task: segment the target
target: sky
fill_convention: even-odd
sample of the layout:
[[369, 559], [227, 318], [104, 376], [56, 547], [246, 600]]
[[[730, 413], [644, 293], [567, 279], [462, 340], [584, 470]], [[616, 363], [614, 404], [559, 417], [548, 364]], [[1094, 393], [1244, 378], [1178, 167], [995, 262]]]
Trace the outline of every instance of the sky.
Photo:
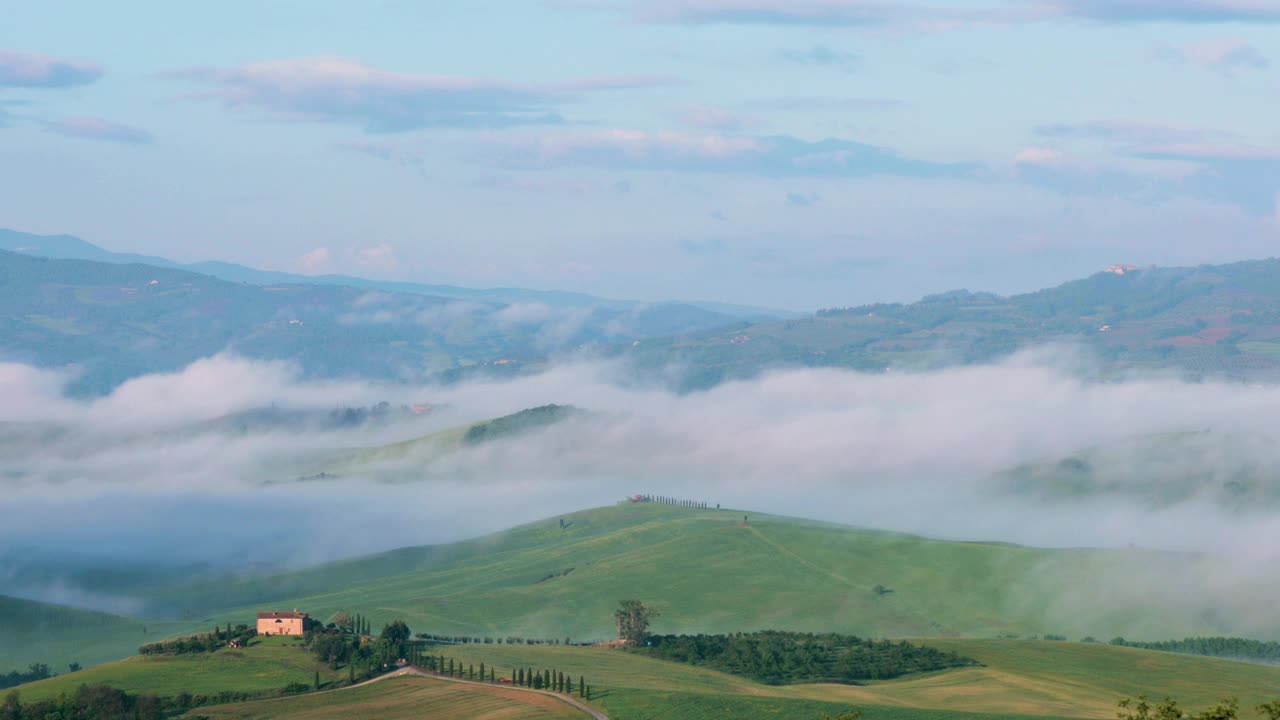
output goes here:
[[576, 290], [614, 298], [715, 300], [801, 310], [916, 297], [961, 287], [1009, 293], [1055, 284], [1117, 263], [1179, 265], [1273, 256], [1280, 241], [1280, 1], [1260, 0], [571, 0], [173, 2], [0, 2], [0, 228], [77, 235], [112, 250], [156, 254], [180, 261], [225, 260], [271, 269], [467, 285]]

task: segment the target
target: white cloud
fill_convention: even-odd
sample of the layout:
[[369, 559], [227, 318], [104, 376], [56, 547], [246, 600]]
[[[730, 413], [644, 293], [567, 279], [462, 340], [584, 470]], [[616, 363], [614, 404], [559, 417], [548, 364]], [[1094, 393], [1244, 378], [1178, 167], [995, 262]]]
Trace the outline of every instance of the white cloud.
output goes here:
[[331, 270], [332, 253], [327, 247], [318, 247], [304, 254], [300, 259], [300, 263], [304, 272], [310, 275], [325, 274]]
[[361, 248], [355, 251], [355, 258], [358, 265], [368, 270], [381, 273], [395, 273], [400, 267], [395, 248], [388, 243], [383, 242], [373, 246]]
[[1204, 68], [1226, 73], [1241, 69], [1266, 69], [1270, 64], [1260, 50], [1242, 38], [1220, 38], [1185, 46], [1182, 50], [1183, 57]]

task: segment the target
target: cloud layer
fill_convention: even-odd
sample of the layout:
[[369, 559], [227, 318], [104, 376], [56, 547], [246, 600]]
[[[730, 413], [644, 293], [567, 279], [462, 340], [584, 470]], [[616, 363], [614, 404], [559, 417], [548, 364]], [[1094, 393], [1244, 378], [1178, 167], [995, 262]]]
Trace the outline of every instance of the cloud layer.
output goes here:
[[253, 109], [282, 120], [313, 121], [355, 125], [371, 133], [398, 132], [426, 128], [497, 128], [534, 124], [559, 124], [565, 121], [556, 107], [582, 93], [643, 87], [670, 81], [662, 78], [588, 77], [542, 85], [512, 83], [482, 78], [430, 75], [380, 70], [350, 57], [330, 55], [265, 60], [231, 68], [192, 68], [176, 75], [208, 88], [200, 97], [216, 100], [233, 109]]
[[142, 129], [93, 117], [73, 117], [45, 123], [45, 129], [50, 132], [68, 137], [134, 145], [147, 144], [153, 142], [153, 135]]
[[816, 176], [849, 177], [884, 175], [923, 177], [961, 176], [974, 171], [974, 165], [931, 162], [903, 156], [890, 149], [843, 139], [831, 138], [813, 142], [785, 135], [759, 136], [709, 133], [655, 132], [616, 129], [607, 131], [551, 134], [506, 142], [501, 146], [500, 163], [517, 168], [541, 168], [571, 166], [719, 173], [734, 173], [770, 176]]
[[0, 49], [0, 87], [21, 88], [64, 88], [90, 84], [97, 81], [103, 74], [102, 68], [95, 64], [58, 58], [42, 54]]

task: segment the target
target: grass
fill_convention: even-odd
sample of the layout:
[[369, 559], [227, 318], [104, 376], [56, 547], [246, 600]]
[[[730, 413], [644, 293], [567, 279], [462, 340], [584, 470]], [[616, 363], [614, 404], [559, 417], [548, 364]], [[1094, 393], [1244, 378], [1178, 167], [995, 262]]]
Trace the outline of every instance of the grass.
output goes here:
[[[1110, 646], [1104, 644], [1019, 640], [930, 639], [919, 641], [978, 659], [985, 666], [928, 674], [859, 686], [824, 684], [770, 686], [696, 666], [651, 659], [617, 650], [563, 646], [467, 645], [444, 648], [438, 652], [465, 663], [495, 665], [501, 676], [515, 667], [549, 668], [584, 678], [598, 692], [597, 703], [613, 717], [698, 717], [690, 708], [743, 705], [742, 717], [794, 717], [816, 708], [833, 714], [837, 707], [861, 706], [869, 717], [941, 717], [933, 713], [1098, 718], [1113, 718], [1118, 700], [1144, 693], [1156, 698], [1171, 696], [1193, 711], [1205, 708], [1226, 697], [1237, 696], [1245, 709], [1280, 696], [1280, 667]], [[707, 710], [705, 717], [739, 717], [730, 713]]]
[[[1182, 604], [1153, 605], [1156, 595], [1097, 597], [1096, 573], [1128, 578], [1130, 571], [1152, 579], [1185, 566], [1187, 556], [1131, 550], [1047, 550], [996, 543], [951, 542], [756, 514], [744, 526], [741, 511], [701, 511], [650, 504], [626, 504], [565, 515], [563, 531], [555, 518], [479, 539], [447, 545], [407, 549], [275, 576], [223, 581], [172, 590], [168, 598], [174, 607], [199, 607], [199, 603], [243, 608], [232, 613], [206, 607], [214, 622], [242, 622], [262, 605], [300, 607], [323, 619], [339, 609], [362, 612], [377, 624], [403, 618], [417, 632], [604, 640], [613, 634], [612, 613], [620, 598], [640, 597], [660, 612], [659, 632], [727, 632], [766, 629], [843, 632], [872, 637], [1027, 634], [1050, 633], [1161, 639], [1200, 634], [1276, 634], [1280, 622], [1254, 629], [1235, 626], [1231, 613], [1212, 617], [1200, 607]], [[878, 584], [895, 590], [887, 595], [874, 592]]]
[[66, 671], [68, 662], [77, 662], [85, 666], [119, 658], [142, 644], [190, 629], [190, 623], [155, 621], [142, 621], [110, 614], [15, 598], [0, 595], [0, 673], [26, 668], [33, 663], [48, 663], [54, 672]]
[[258, 691], [279, 689], [291, 683], [313, 684], [315, 671], [320, 673], [322, 683], [346, 680], [347, 670], [330, 670], [325, 664], [316, 662], [292, 637], [257, 638], [249, 647], [240, 650], [224, 649], [214, 653], [167, 656], [138, 656], [85, 669], [78, 672], [20, 686], [22, 698], [41, 699], [72, 691], [83, 684], [104, 684], [131, 692], [173, 696], [183, 691], [193, 694], [213, 694], [224, 691]]
[[[1191, 711], [1201, 710], [1226, 697], [1237, 697], [1245, 709], [1280, 696], [1280, 667], [1088, 643], [1017, 640], [930, 638], [916, 641], [973, 657], [984, 665], [856, 686], [825, 684], [771, 686], [697, 666], [658, 660], [615, 649], [578, 646], [482, 644], [436, 647], [433, 651], [468, 665], [494, 667], [500, 677], [510, 677], [513, 668], [551, 669], [586, 679], [593, 689], [592, 702], [615, 720], [643, 718], [812, 718], [857, 706], [867, 717], [888, 720], [964, 720], [981, 717], [1112, 718], [1119, 699], [1144, 693], [1154, 698], [1174, 697]], [[223, 691], [276, 690], [290, 683], [308, 683], [318, 669], [324, 683], [345, 680], [345, 671], [331, 671], [316, 662], [291, 638], [267, 638], [243, 650], [170, 657], [137, 657], [20, 687], [23, 698], [38, 699], [72, 691], [81, 684], [107, 684], [133, 692], [213, 694]], [[430, 709], [438, 717], [562, 717], [538, 713], [564, 712], [527, 699], [506, 697], [499, 686], [464, 691], [438, 682], [394, 679], [353, 690], [206, 708], [194, 713], [219, 718], [259, 718], [396, 717], [410, 706]]]
[[585, 713], [552, 698], [500, 687], [468, 685], [423, 678], [404, 677], [392, 679], [344, 691], [203, 708], [191, 712], [188, 717], [205, 717], [215, 720], [256, 720], [260, 718], [287, 720], [342, 720], [357, 717], [367, 720], [395, 720], [408, 717], [484, 720], [568, 720], [590, 717]]
[[[154, 606], [189, 609], [203, 629], [228, 622], [248, 624], [261, 609], [297, 607], [325, 620], [338, 610], [362, 613], [375, 627], [402, 618], [415, 632], [594, 640], [613, 636], [612, 614], [620, 598], [640, 598], [660, 612], [654, 631], [666, 633], [731, 632], [767, 629], [840, 632], [869, 637], [993, 637], [1005, 634], [1087, 636], [1158, 640], [1196, 635], [1240, 635], [1266, 638], [1280, 635], [1280, 617], [1249, 611], [1255, 601], [1243, 596], [1213, 597], [1186, 584], [1196, 576], [1195, 556], [1134, 550], [1048, 550], [998, 543], [944, 541], [753, 513], [744, 525], [742, 511], [695, 510], [648, 503], [627, 503], [564, 515], [477, 539], [443, 545], [410, 548], [273, 575], [223, 577], [178, 585], [125, 587], [118, 591], [145, 598]], [[48, 625], [45, 633], [26, 640], [69, 653], [77, 638], [98, 636]], [[100, 645], [117, 648], [117, 658], [132, 654], [141, 640], [125, 632], [105, 635]], [[49, 653], [29, 653], [20, 641], [16, 665], [47, 660]], [[0, 614], [0, 631], [17, 623]]]

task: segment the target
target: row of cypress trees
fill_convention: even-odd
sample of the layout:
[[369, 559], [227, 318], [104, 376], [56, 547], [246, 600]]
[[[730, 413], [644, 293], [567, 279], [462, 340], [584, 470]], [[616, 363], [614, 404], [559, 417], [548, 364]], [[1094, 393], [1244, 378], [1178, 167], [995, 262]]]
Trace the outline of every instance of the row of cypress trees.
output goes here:
[[662, 496], [647, 496], [650, 502], [688, 508], [699, 509], [706, 509], [709, 507], [708, 503], [700, 501], [679, 499]]
[[[585, 683], [585, 677], [580, 675], [576, 683], [571, 675], [549, 669], [536, 671], [531, 668], [517, 668], [512, 671], [511, 682], [518, 686], [551, 691], [571, 695], [575, 693], [587, 700], [591, 700], [591, 687]], [[478, 668], [473, 664], [463, 664], [445, 656], [418, 656], [414, 665], [421, 665], [432, 671], [451, 677], [470, 680], [494, 683], [498, 682], [495, 667], [480, 663]]]

